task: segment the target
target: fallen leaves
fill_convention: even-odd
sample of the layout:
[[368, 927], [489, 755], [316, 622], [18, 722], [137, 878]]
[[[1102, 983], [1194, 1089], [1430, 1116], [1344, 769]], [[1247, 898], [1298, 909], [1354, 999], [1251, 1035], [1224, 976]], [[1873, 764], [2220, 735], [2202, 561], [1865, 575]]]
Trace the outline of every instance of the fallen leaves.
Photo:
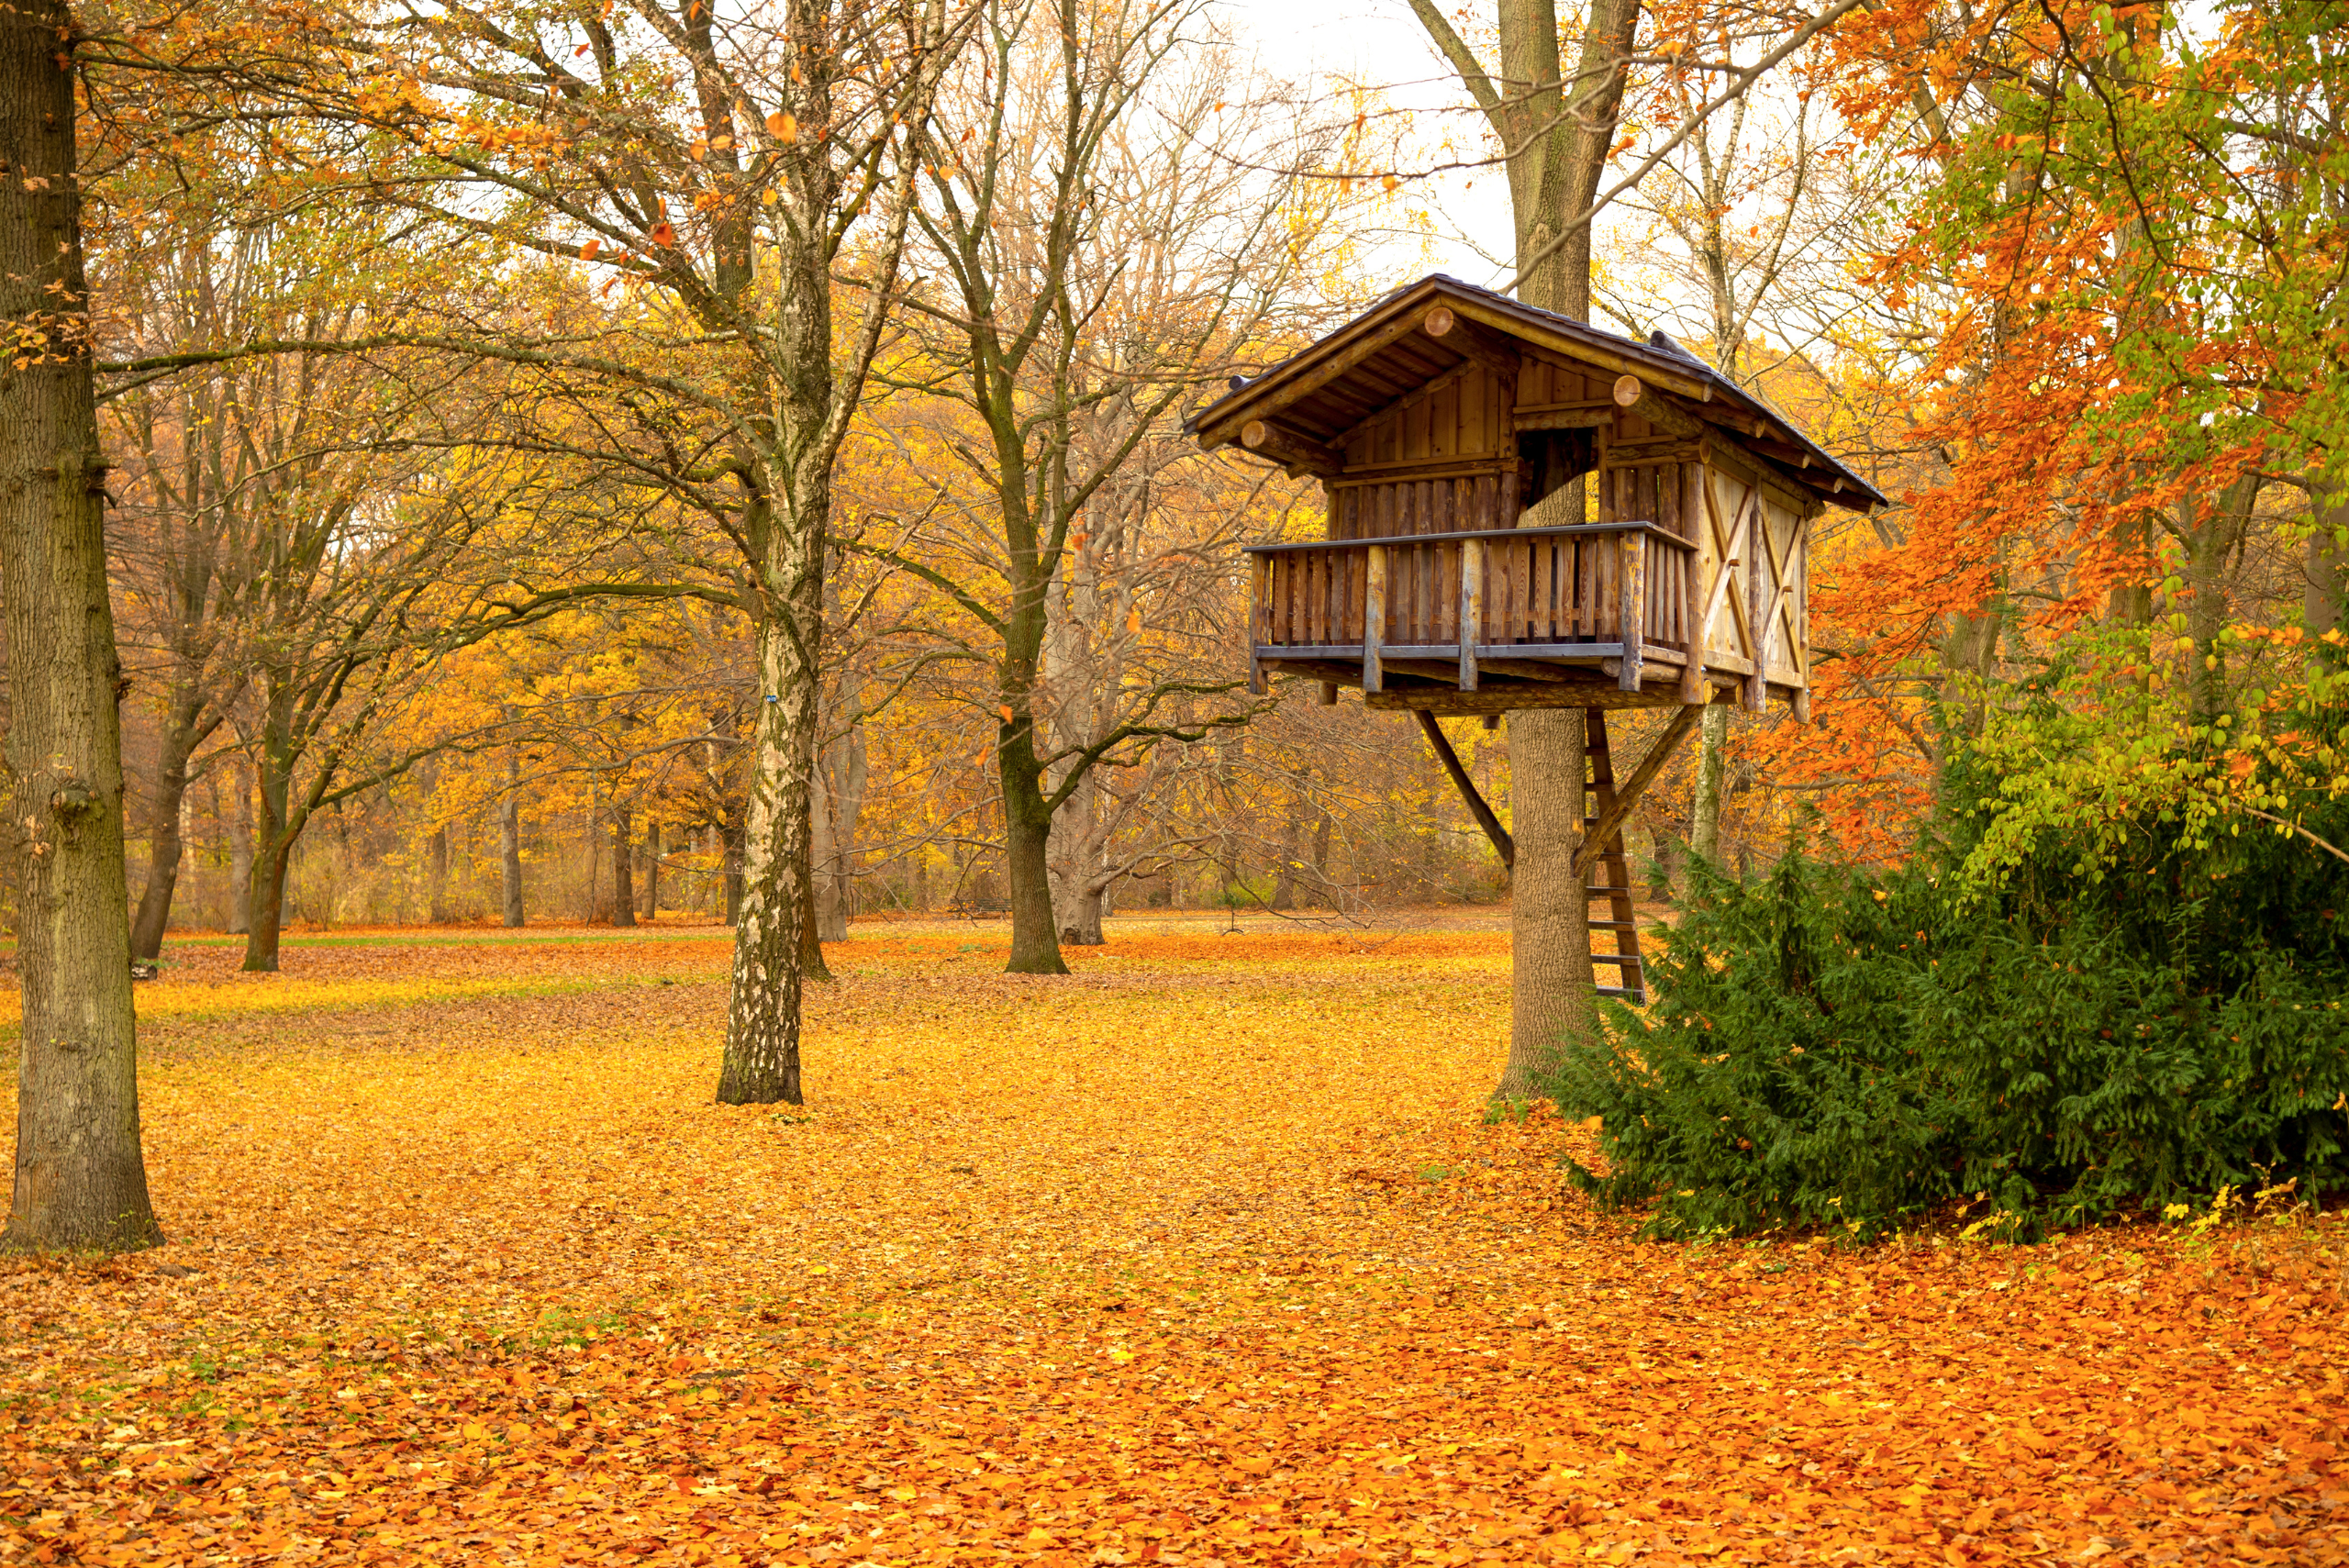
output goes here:
[[[1496, 936], [1428, 933], [1367, 956], [1313, 933], [1223, 938], [1177, 926], [1083, 958], [1068, 980], [1001, 976], [997, 929], [861, 927], [812, 1005], [807, 1108], [710, 1105], [724, 951], [718, 937], [293, 950], [278, 986], [484, 984], [507, 962], [514, 984], [581, 989], [414, 999], [362, 991], [302, 1011], [159, 1015], [147, 1029], [150, 1168], [173, 1245], [118, 1261], [0, 1262], [0, 1562], [1364, 1562], [1775, 1561], [2321, 1561], [2349, 1555], [2340, 1226], [2112, 1229], [2027, 1250], [1927, 1242], [1854, 1253], [1798, 1243], [1691, 1249], [1636, 1245], [1560, 1184], [1555, 1151], [1585, 1129], [1481, 1118], [1507, 1018], [1505, 952]], [[232, 1001], [273, 990], [173, 971]]]

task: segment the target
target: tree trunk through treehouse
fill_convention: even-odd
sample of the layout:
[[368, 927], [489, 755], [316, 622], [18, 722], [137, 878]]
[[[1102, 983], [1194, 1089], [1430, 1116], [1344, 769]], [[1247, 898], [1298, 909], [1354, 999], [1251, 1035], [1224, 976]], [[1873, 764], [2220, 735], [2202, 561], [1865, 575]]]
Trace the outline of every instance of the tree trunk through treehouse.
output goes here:
[[616, 806], [613, 812], [611, 848], [612, 883], [611, 922], [615, 927], [632, 928], [636, 923], [636, 898], [633, 882], [633, 852], [632, 809], [624, 806]]
[[1731, 716], [1729, 703], [1709, 703], [1700, 722], [1699, 751], [1692, 806], [1691, 851], [1711, 867], [1719, 867], [1720, 828], [1726, 749]]
[[19, 889], [17, 959], [23, 996], [17, 1140], [10, 1216], [0, 1246], [11, 1251], [124, 1250], [160, 1242], [142, 1162], [131, 984], [116, 644], [101, 512], [106, 470], [97, 429], [92, 373], [82, 344], [87, 293], [81, 240], [72, 44], [77, 24], [61, 0], [24, 0], [0, 28], [0, 321], [50, 334], [50, 351], [0, 361], [0, 573], [11, 709], [6, 745], [21, 825], [30, 840]]

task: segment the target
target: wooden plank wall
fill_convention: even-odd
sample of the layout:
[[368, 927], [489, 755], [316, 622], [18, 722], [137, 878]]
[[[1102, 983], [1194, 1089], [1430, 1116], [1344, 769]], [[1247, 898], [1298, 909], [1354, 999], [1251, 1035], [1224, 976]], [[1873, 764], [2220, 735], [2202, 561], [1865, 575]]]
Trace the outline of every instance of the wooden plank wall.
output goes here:
[[1353, 429], [1341, 441], [1346, 468], [1374, 471], [1329, 481], [1330, 537], [1341, 539], [1508, 528], [1517, 522], [1519, 462], [1511, 418], [1515, 390], [1510, 378], [1472, 362], [1438, 379]]

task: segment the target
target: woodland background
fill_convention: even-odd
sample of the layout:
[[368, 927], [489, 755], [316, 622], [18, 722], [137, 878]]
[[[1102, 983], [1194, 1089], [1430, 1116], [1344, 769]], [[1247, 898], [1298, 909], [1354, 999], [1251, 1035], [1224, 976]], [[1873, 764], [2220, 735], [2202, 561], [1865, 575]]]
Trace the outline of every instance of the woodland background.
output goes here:
[[[919, 59], [928, 122], [896, 208], [836, 200], [828, 332], [870, 373], [841, 441], [818, 581], [822, 633], [810, 869], [823, 932], [856, 913], [1002, 908], [1008, 820], [1048, 813], [1054, 926], [1090, 942], [1107, 907], [1216, 904], [1333, 912], [1505, 895], [1506, 874], [1400, 720], [1240, 690], [1244, 542], [1314, 533], [1319, 495], [1269, 469], [1192, 450], [1179, 423], [1232, 375], [1257, 373], [1390, 288], [1419, 175], [1504, 157], [1489, 134], [1387, 109], [1377, 84], [1291, 80], [1233, 48], [1211, 7], [1173, 3], [871, 12], [831, 36], [834, 121], [753, 112], [751, 87], [816, 45], [698, 12], [93, 12], [86, 50], [87, 214], [125, 694], [136, 951], [153, 957], [166, 924], [258, 930], [248, 962], [273, 965], [277, 924], [728, 917], [738, 899], [764, 587], [749, 565], [767, 495], [726, 444], [742, 346], [785, 325], [713, 329], [708, 293], [768, 290], [808, 195], [774, 172], [814, 147], [874, 182], [894, 157], [888, 95]], [[1779, 404], [1899, 502], [1819, 524], [1816, 724], [1722, 714], [1643, 806], [1633, 837], [1669, 886], [1687, 851], [1750, 870], [1799, 834], [1872, 864], [1897, 862], [1931, 827], [1953, 742], [2017, 767], [1991, 861], [2047, 826], [2175, 810], [2201, 829], [2295, 832], [2322, 853], [2292, 791], [2342, 792], [2332, 749], [2290, 714], [2328, 697], [2342, 595], [2340, 17], [2321, 4], [1966, 8], [1891, 0], [1808, 12], [1717, 0], [1669, 0], [1642, 13], [1595, 250], [1594, 316], [1631, 334], [1662, 327]], [[1503, 737], [1458, 737], [1487, 792], [1508, 798]]]

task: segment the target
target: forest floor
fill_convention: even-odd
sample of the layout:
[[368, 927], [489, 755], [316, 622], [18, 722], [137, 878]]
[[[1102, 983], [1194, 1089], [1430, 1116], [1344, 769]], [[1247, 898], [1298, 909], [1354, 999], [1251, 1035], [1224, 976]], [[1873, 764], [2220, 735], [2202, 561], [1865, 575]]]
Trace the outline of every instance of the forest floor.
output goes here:
[[289, 944], [281, 976], [237, 976], [232, 944], [173, 942], [164, 980], [140, 986], [147, 1162], [169, 1245], [117, 1260], [0, 1260], [0, 1562], [94, 1563], [1287, 1563], [2349, 1561], [2348, 1224], [2298, 1216], [2110, 1229], [2020, 1249], [1934, 1230], [1862, 1251], [1806, 1238], [1693, 1248], [1643, 1244], [1564, 1184], [1557, 1157], [1589, 1135], [1549, 1118], [1486, 1123], [1508, 1021], [1508, 937], [1487, 913], [1357, 934], [1216, 917], [1123, 919], [1067, 980], [1003, 976], [1000, 924], [860, 924], [810, 998], [805, 1108], [713, 1105], [729, 950], [720, 929], [345, 934]]

